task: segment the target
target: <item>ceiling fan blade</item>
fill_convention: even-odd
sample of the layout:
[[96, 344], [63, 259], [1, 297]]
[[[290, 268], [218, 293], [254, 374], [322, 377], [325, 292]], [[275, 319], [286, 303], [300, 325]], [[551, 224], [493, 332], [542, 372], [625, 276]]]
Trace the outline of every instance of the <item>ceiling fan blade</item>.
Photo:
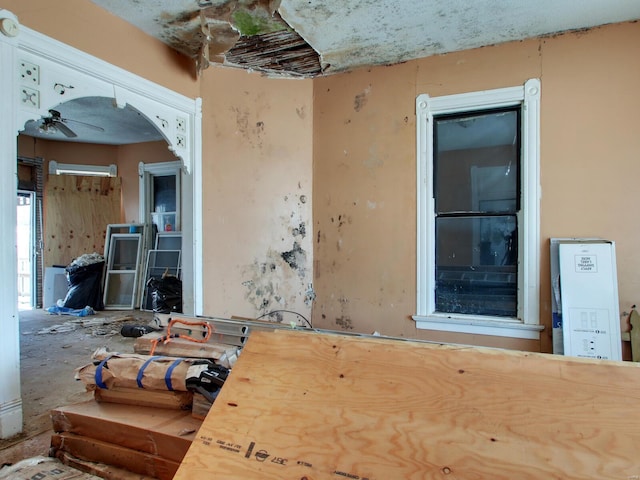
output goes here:
[[71, 119], [63, 118], [60, 120], [64, 123], [68, 123], [69, 122], [78, 124], [90, 129], [101, 132], [104, 132], [104, 128], [91, 124]]
[[54, 120], [53, 123], [58, 130], [68, 137], [71, 138], [77, 137], [77, 134], [74, 132], [66, 125], [61, 121], [58, 121]]

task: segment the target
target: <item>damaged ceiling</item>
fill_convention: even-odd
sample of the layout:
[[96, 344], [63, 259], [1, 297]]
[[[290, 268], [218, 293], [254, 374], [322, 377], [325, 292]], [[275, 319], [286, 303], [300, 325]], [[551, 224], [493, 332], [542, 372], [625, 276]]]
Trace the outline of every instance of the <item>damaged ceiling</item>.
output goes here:
[[388, 65], [423, 57], [624, 21], [640, 19], [640, 0], [427, 0], [141, 0], [91, 0], [96, 4], [129, 22], [178, 51], [193, 59], [199, 72], [213, 63], [259, 71], [271, 75], [310, 77], [347, 71], [363, 66]]

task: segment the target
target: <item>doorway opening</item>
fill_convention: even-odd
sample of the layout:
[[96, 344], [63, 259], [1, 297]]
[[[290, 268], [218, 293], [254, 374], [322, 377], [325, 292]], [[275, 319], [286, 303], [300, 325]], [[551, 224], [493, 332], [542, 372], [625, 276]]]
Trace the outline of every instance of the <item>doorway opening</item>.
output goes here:
[[36, 283], [36, 236], [36, 209], [35, 192], [31, 192], [22, 190], [18, 190], [17, 195], [17, 220], [16, 237], [17, 245], [17, 273], [18, 295], [18, 310], [26, 310], [34, 308], [37, 304]]

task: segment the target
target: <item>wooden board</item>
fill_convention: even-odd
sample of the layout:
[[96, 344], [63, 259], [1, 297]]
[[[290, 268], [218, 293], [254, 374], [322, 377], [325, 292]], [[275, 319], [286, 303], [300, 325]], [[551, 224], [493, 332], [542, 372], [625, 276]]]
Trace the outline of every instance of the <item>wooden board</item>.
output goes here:
[[[239, 350], [237, 346], [228, 345], [214, 342], [214, 339], [210, 339], [208, 343], [200, 343], [181, 338], [172, 338], [169, 342], [165, 343], [161, 342], [157, 344], [154, 351], [154, 355], [161, 355], [174, 357], [197, 358], [219, 360], [224, 357], [236, 357]], [[136, 338], [134, 345], [134, 352], [138, 354], [149, 355], [154, 346], [154, 341], [163, 336], [165, 333], [157, 332], [153, 332]]]
[[[79, 459], [68, 453], [59, 450], [54, 453], [56, 458], [62, 463], [79, 471], [88, 473], [93, 477], [95, 474], [95, 480], [101, 479], [108, 480], [155, 480], [154, 478], [142, 475], [109, 465], [97, 462], [92, 462]], [[46, 480], [46, 477], [29, 477], [28, 480]], [[78, 478], [73, 480], [83, 480], [83, 476]], [[55, 476], [55, 480], [64, 480]]]
[[188, 411], [180, 411], [165, 409], [94, 402], [89, 401], [57, 408], [51, 411], [52, 427], [56, 433], [71, 433], [79, 436], [91, 438], [130, 449], [157, 455], [176, 462], [181, 462], [202, 422], [192, 417]]
[[103, 253], [107, 225], [121, 222], [121, 179], [117, 177], [105, 177], [62, 175], [48, 175], [45, 191], [45, 266], [58, 265], [68, 265], [75, 258], [81, 255], [96, 252]]
[[121, 388], [115, 387], [108, 389], [95, 388], [94, 393], [94, 398], [97, 403], [111, 403], [144, 407], [155, 409], [166, 409], [189, 410], [193, 403], [193, 392], [167, 391], [133, 388]]
[[272, 332], [253, 332], [175, 476], [175, 480], [206, 478], [278, 480], [358, 479], [363, 480], [416, 479], [487, 479], [498, 480], [581, 479], [640, 479], [640, 413], [640, 365], [470, 347], [458, 347], [367, 337], [355, 337], [300, 331], [279, 330]]
[[87, 437], [66, 433], [52, 434], [51, 445], [54, 455], [58, 457], [58, 452], [65, 452], [81, 460], [105, 464], [161, 480], [172, 480], [179, 464], [161, 457], [122, 447], [118, 445], [100, 441]]

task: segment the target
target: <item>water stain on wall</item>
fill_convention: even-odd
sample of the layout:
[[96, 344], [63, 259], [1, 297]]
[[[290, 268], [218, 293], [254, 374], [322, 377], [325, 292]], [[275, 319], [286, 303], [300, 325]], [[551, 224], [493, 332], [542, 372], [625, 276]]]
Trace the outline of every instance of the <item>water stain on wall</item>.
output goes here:
[[249, 146], [256, 148], [261, 148], [263, 144], [263, 138], [266, 126], [264, 121], [258, 120], [252, 126], [250, 116], [255, 116], [255, 112], [250, 111], [248, 107], [230, 107], [231, 111], [235, 114], [236, 120], [236, 135], [239, 135]]
[[363, 92], [355, 96], [354, 101], [354, 109], [356, 112], [360, 112], [361, 110], [366, 104], [368, 100], [368, 95], [370, 94], [371, 90], [371, 85], [369, 85]]
[[231, 107], [232, 112], [234, 112], [236, 116], [236, 133], [241, 134], [244, 138], [248, 138], [249, 132], [249, 116], [250, 112], [247, 108], [241, 109], [238, 107]]

